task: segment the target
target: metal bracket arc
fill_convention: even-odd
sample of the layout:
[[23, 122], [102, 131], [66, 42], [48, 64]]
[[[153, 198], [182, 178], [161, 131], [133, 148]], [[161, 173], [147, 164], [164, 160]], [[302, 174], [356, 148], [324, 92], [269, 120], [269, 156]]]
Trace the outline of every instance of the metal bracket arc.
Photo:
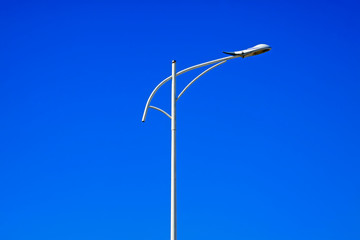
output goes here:
[[171, 119], [173, 118], [168, 114], [168, 113], [161, 109], [154, 106], [150, 106], [148, 107], [159, 111], [163, 113], [168, 117]]
[[[209, 65], [221, 62], [236, 58], [241, 57], [240, 55], [234, 55], [236, 56], [231, 56], [218, 59], [210, 61], [196, 65], [193, 66], [180, 71], [176, 73], [176, 76], [178, 76], [182, 74], [192, 70], [198, 68]], [[142, 122], [145, 122], [148, 110], [150, 107], [150, 103], [155, 94], [159, 89], [159, 88], [171, 79], [172, 79], [172, 76], [170, 76], [166, 78], [161, 82], [157, 85], [150, 95], [147, 101], [144, 111], [142, 119]], [[191, 82], [193, 83], [195, 79]], [[204, 75], [206, 73], [205, 71]]]
[[181, 92], [178, 96], [176, 100], [178, 100], [189, 87], [197, 80], [206, 73], [211, 70], [218, 66], [219, 66], [225, 63], [227, 61], [223, 61], [207, 69], [200, 74], [191, 81]]

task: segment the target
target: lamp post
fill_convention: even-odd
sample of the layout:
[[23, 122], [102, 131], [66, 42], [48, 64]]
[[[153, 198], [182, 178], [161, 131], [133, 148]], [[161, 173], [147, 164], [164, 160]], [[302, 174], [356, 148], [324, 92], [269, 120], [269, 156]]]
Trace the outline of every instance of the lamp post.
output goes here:
[[[172, 62], [172, 75], [168, 77], [158, 84], [152, 92], [147, 101], [142, 118], [142, 122], [146, 122], [145, 121], [149, 107], [150, 108], [157, 110], [163, 113], [171, 119], [171, 235], [171, 240], [177, 240], [176, 207], [176, 102], [191, 85], [203, 75], [209, 71], [231, 59], [241, 57], [243, 58], [251, 56], [258, 55], [271, 50], [271, 46], [264, 44], [260, 44], [250, 48], [241, 51], [229, 52], [223, 52], [232, 56], [226, 57], [203, 63], [187, 68], [176, 73], [176, 62], [174, 59]], [[171, 97], [171, 116], [165, 111], [157, 107], [150, 105], [151, 101], [155, 94], [161, 86], [170, 80], [172, 80]], [[205, 66], [215, 64], [204, 71], [192, 80], [180, 93], [176, 98], [176, 77], [191, 70]]]

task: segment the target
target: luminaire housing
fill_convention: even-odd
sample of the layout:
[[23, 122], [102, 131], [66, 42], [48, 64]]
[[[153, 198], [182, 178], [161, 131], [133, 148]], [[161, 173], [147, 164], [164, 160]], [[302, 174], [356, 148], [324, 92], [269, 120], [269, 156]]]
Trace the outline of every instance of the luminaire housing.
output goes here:
[[243, 58], [251, 56], [253, 56], [261, 54], [271, 50], [271, 48], [269, 45], [265, 44], [259, 44], [255, 46], [244, 50], [232, 52], [223, 52], [223, 53], [235, 56], [238, 55], [239, 55]]

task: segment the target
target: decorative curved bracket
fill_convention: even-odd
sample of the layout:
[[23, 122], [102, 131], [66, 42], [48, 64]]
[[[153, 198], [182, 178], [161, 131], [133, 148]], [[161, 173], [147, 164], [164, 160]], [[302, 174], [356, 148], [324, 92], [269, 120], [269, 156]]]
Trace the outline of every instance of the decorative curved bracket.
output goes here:
[[161, 109], [154, 106], [150, 106], [148, 107], [159, 111], [163, 113], [168, 117], [171, 119], [172, 118], [168, 113]]
[[[176, 73], [176, 76], [178, 76], [194, 69], [213, 64], [221, 62], [225, 63], [228, 60], [236, 58], [241, 57], [241, 55], [233, 55], [235, 56], [231, 56], [218, 59], [210, 61], [187, 68]], [[142, 122], [145, 122], [146, 116], [149, 108], [150, 108], [150, 103], [155, 94], [159, 89], [159, 88], [171, 79], [172, 79], [172, 76], [169, 76], [157, 85], [150, 95], [147, 101], [144, 111], [142, 119]], [[217, 64], [205, 71], [188, 84], [188, 85], [182, 92], [179, 96], [178, 99], [188, 87], [200, 77], [204, 74], [212, 69], [217, 66], [221, 65], [222, 63], [221, 64]], [[155, 109], [160, 111], [161, 110], [156, 108], [152, 107], [151, 108]], [[162, 110], [161, 112], [165, 113], [166, 112]], [[169, 114], [170, 118], [172, 117]]]
[[227, 60], [223, 61], [207, 69], [200, 74], [189, 83], [181, 92], [178, 96], [176, 100], [178, 100], [189, 87], [197, 80], [206, 73], [211, 70], [218, 66], [219, 66], [225, 63], [226, 61]]

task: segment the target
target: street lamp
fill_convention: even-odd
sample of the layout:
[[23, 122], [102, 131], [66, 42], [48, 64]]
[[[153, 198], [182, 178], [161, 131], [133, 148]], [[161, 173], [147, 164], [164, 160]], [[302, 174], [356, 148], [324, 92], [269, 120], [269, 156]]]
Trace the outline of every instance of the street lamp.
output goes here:
[[[244, 58], [246, 57], [258, 55], [271, 50], [271, 46], [264, 44], [259, 44], [254, 47], [239, 51], [231, 52], [223, 52], [232, 56], [230, 56], [203, 63], [187, 68], [176, 73], [176, 62], [174, 59], [172, 62], [172, 75], [168, 77], [158, 84], [152, 92], [149, 97], [146, 104], [141, 122], [145, 122], [148, 110], [150, 108], [157, 110], [163, 113], [171, 119], [171, 240], [176, 240], [176, 225], [177, 227], [176, 220], [176, 102], [191, 85], [202, 76], [209, 71], [221, 65], [227, 61], [236, 58], [240, 57]], [[149, 105], [155, 94], [161, 86], [170, 80], [172, 78], [171, 101], [171, 115], [165, 111], [157, 107]], [[204, 71], [192, 80], [180, 93], [176, 98], [176, 77], [191, 70], [205, 66], [215, 64]]]

